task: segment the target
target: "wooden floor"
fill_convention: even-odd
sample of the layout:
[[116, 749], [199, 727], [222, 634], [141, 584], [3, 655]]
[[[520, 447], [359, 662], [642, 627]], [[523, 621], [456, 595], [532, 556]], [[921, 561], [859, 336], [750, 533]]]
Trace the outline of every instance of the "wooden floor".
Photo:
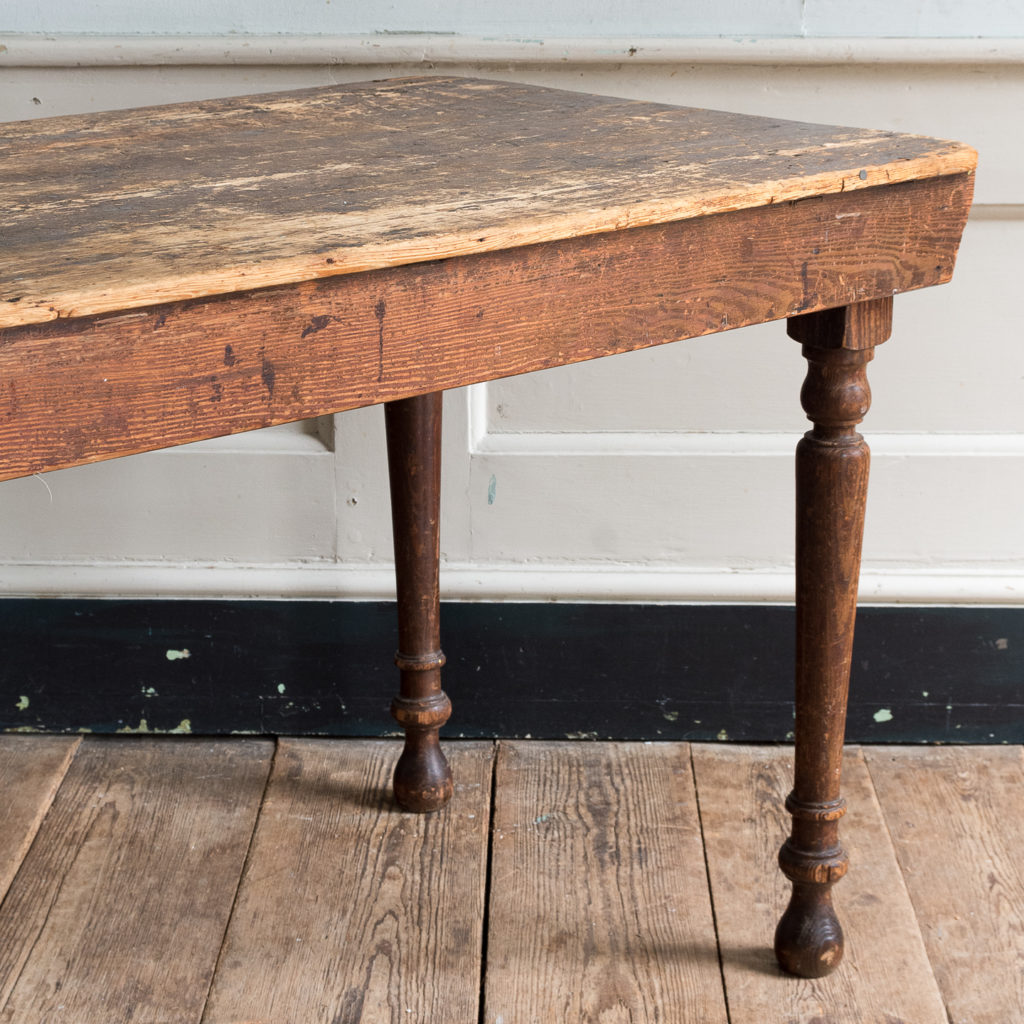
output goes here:
[[8, 811], [0, 839], [0, 1021], [21, 1024], [379, 1024], [625, 1024], [1015, 1024], [1024, 1020], [1024, 762], [1020, 747], [857, 748], [847, 751], [845, 839], [853, 866], [835, 892], [848, 937], [847, 960], [832, 978], [809, 983], [780, 976], [770, 953], [771, 933], [787, 895], [774, 860], [787, 826], [781, 807], [791, 774], [788, 749], [636, 743], [459, 742], [447, 744], [457, 781], [454, 803], [438, 815], [419, 817], [396, 811], [386, 790], [396, 744], [373, 741], [5, 736], [0, 739], [0, 775]]

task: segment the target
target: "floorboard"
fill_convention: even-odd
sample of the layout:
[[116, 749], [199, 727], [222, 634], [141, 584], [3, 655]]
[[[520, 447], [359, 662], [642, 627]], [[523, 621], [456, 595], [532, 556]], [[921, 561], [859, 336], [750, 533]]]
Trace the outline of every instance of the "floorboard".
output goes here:
[[0, 899], [2, 899], [33, 841], [80, 742], [80, 737], [13, 735], [2, 735], [0, 739], [0, 790], [4, 795], [3, 827], [0, 831]]
[[391, 801], [389, 776], [400, 745], [391, 741], [279, 740], [185, 738], [0, 736], [0, 770], [7, 810], [0, 840], [0, 883], [10, 881], [0, 909], [0, 1024], [575, 1024], [1019, 1024], [1024, 1004], [1024, 760], [1021, 747], [848, 748], [843, 779], [850, 810], [840, 827], [852, 868], [834, 891], [847, 937], [847, 955], [837, 974], [814, 982], [784, 977], [771, 956], [772, 931], [788, 895], [774, 858], [789, 825], [781, 803], [791, 781], [790, 749], [673, 743], [502, 742], [448, 742], [457, 784], [453, 803], [438, 815], [405, 815]]
[[789, 748], [710, 746], [694, 747], [694, 763], [731, 1024], [947, 1024], [944, 1008], [927, 960], [921, 936], [860, 751], [848, 748], [844, 762], [844, 790], [849, 808], [840, 830], [851, 859], [850, 873], [834, 888], [834, 899], [847, 938], [844, 962], [836, 972], [825, 979], [799, 980], [781, 974], [771, 953], [774, 929], [788, 899], [788, 884], [776, 867], [776, 856], [790, 825], [782, 803], [792, 784], [792, 753]]
[[497, 770], [484, 1023], [499, 1024], [694, 1022], [725, 1024], [726, 1016], [687, 744], [501, 742]]
[[419, 815], [397, 811], [390, 794], [390, 775], [401, 744], [385, 741], [281, 740], [251, 853], [205, 1015], [203, 1024], [393, 1024], [398, 1021], [477, 1024], [493, 746], [491, 742], [455, 743], [447, 747], [456, 782], [453, 803], [437, 814]]
[[269, 741], [205, 741], [173, 738], [117, 740], [84, 739], [0, 910], [0, 1020], [17, 1024], [67, 1021], [76, 1024], [190, 1024], [200, 1017], [256, 819], [273, 747]]
[[1004, 1024], [1024, 1020], [1024, 870], [1021, 865], [1021, 851], [1024, 846], [1024, 768], [1019, 747], [884, 748], [868, 752], [868, 763], [923, 933], [931, 963], [948, 1008], [950, 1024]]

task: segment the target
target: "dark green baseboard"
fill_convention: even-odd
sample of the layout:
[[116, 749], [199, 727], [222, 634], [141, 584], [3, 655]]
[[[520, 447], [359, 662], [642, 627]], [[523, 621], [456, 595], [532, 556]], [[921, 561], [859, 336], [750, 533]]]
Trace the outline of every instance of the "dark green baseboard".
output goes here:
[[[181, 601], [8, 599], [0, 603], [0, 730], [109, 733], [120, 731], [378, 736], [395, 731], [387, 710], [397, 674], [390, 660], [395, 644], [394, 607], [388, 603], [269, 601]], [[792, 728], [793, 610], [787, 607], [722, 605], [690, 606], [448, 603], [444, 606], [445, 685], [455, 708], [446, 736], [786, 741]], [[853, 742], [1024, 743], [1024, 608], [890, 607], [861, 609], [854, 658], [848, 737]]]

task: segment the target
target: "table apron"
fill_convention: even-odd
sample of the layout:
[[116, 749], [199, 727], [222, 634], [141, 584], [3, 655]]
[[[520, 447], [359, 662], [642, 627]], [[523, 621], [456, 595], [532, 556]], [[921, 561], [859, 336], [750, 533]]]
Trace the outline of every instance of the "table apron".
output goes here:
[[22, 327], [0, 331], [0, 480], [219, 436], [618, 353], [880, 297], [949, 281], [971, 198], [974, 175], [963, 174], [842, 193], [681, 221], [511, 249]]

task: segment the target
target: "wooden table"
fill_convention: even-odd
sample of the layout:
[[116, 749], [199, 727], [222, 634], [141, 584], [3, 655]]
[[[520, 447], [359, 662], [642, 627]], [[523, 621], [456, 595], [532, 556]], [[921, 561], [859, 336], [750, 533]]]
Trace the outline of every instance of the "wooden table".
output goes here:
[[868, 449], [855, 428], [869, 408], [866, 362], [889, 334], [893, 293], [948, 281], [970, 203], [976, 154], [960, 144], [886, 132], [835, 128], [476, 80], [415, 78], [18, 123], [0, 129], [0, 480], [385, 402], [398, 583], [400, 692], [392, 709], [407, 738], [395, 775], [395, 795], [406, 808], [429, 812], [449, 800], [453, 783], [437, 737], [451, 710], [440, 680], [438, 549], [441, 399], [445, 389], [786, 317], [810, 367], [800, 398], [813, 426], [797, 447], [797, 696], [795, 785], [787, 804], [794, 824], [779, 861], [794, 890], [775, 940], [781, 965], [798, 975], [821, 976], [839, 964], [843, 941], [829, 893], [848, 865], [838, 837], [840, 765], [868, 467]]

